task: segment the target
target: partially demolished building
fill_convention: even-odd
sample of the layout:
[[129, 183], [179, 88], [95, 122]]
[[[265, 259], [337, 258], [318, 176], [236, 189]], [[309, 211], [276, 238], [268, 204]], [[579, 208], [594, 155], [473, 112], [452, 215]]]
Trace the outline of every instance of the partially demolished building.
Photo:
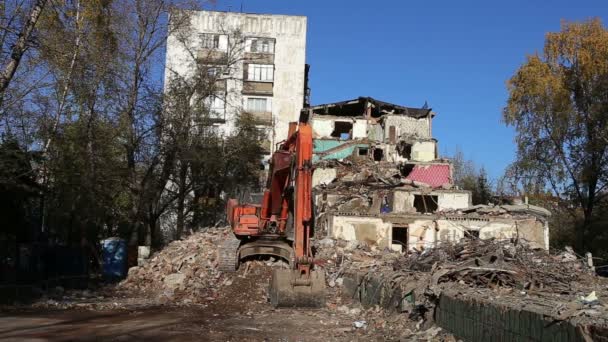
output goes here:
[[430, 108], [411, 108], [380, 101], [367, 96], [352, 100], [311, 107], [314, 138], [314, 156], [315, 170], [313, 176], [317, 229], [325, 229], [331, 237], [348, 240], [356, 240], [399, 251], [425, 249], [447, 241], [456, 242], [468, 235], [486, 239], [514, 239], [527, 240], [533, 248], [548, 248], [548, 211], [526, 204], [498, 206], [481, 205], [472, 206], [471, 193], [454, 186], [452, 162], [438, 157], [437, 141], [432, 135], [432, 121], [436, 114]]

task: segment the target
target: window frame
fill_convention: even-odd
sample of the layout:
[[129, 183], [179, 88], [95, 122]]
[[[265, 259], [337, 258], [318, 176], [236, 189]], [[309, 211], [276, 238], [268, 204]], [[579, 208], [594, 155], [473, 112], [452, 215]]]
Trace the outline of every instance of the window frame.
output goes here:
[[247, 81], [260, 82], [267, 82], [271, 83], [274, 82], [274, 64], [264, 64], [249, 63], [247, 66]]
[[[214, 94], [209, 96], [205, 98], [205, 105], [209, 108], [207, 108], [209, 112], [209, 116], [213, 118], [223, 118], [226, 113], [226, 101], [222, 96], [218, 94]], [[221, 103], [221, 106], [217, 106], [215, 105]]]
[[[268, 54], [274, 54], [276, 46], [276, 39], [269, 37], [247, 37], [247, 52], [251, 53]], [[268, 47], [266, 51], [259, 50], [257, 46], [264, 46], [264, 44], [259, 44], [259, 42], [266, 42]], [[254, 48], [255, 45], [255, 50]]]
[[[200, 47], [204, 49], [215, 50], [219, 50], [220, 46], [220, 34], [216, 33], [200, 33], [199, 36], [199, 43]], [[207, 42], [211, 42], [211, 47], [206, 44]], [[209, 38], [207, 37], [212, 37], [212, 39], [208, 40], [204, 38]]]
[[[248, 97], [244, 98], [245, 103], [244, 108], [245, 106], [245, 111], [249, 113], [265, 113], [270, 112], [272, 111], [267, 108], [272, 108], [272, 99], [268, 97], [263, 97], [252, 96]], [[250, 105], [250, 101], [252, 100], [262, 100], [264, 101], [264, 105], [262, 111], [257, 108], [251, 108]]]

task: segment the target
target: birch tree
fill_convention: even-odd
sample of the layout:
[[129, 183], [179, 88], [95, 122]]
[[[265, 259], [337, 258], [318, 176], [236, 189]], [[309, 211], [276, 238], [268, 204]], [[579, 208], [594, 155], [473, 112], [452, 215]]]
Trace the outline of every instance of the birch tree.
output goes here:
[[509, 98], [503, 116], [505, 123], [516, 128], [517, 156], [516, 166], [522, 177], [531, 179], [552, 189], [555, 195], [573, 204], [566, 208], [574, 215], [582, 214], [583, 222], [576, 232], [576, 245], [579, 251], [584, 251], [589, 245], [588, 231], [593, 222], [596, 207], [608, 197], [608, 157], [606, 136], [608, 136], [608, 32], [598, 18], [583, 22], [563, 22], [561, 31], [547, 34], [543, 53], [529, 56], [508, 82]]

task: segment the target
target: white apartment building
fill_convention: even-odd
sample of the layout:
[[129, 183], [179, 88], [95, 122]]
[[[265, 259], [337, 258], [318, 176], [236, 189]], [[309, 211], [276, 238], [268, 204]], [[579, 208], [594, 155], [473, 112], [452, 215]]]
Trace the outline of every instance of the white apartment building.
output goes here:
[[186, 77], [196, 70], [197, 63], [217, 63], [217, 68], [211, 67], [206, 70], [211, 73], [222, 73], [217, 88], [217, 96], [207, 99], [219, 130], [226, 135], [233, 129], [236, 116], [243, 111], [251, 113], [257, 118], [261, 128], [268, 132], [268, 140], [262, 143], [270, 154], [276, 144], [286, 138], [289, 122], [297, 120], [305, 101], [307, 77], [305, 61], [307, 18], [303, 16], [296, 16], [206, 11], [188, 11], [189, 29], [170, 33], [167, 42], [165, 70], [165, 88], [174, 76]]

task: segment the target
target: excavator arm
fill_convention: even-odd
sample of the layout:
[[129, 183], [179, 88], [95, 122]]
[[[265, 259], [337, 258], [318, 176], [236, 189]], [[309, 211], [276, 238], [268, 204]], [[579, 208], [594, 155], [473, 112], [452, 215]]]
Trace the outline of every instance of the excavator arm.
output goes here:
[[[289, 212], [289, 196], [293, 197], [293, 222], [287, 222], [293, 225], [293, 241], [292, 246], [295, 258], [293, 270], [278, 269], [273, 271], [269, 293], [271, 302], [274, 306], [289, 307], [318, 307], [324, 305], [325, 299], [325, 279], [323, 271], [313, 270], [313, 258], [311, 245], [312, 223], [312, 171], [313, 146], [312, 129], [306, 115], [301, 117], [296, 132], [294, 123], [290, 125], [289, 137], [281, 146], [278, 152], [287, 151], [292, 157], [289, 180], [282, 189], [282, 213]], [[277, 179], [273, 177], [270, 183], [274, 183]]]
[[311, 245], [311, 237], [313, 229], [312, 198], [313, 147], [312, 128], [308, 121], [308, 112], [303, 112], [298, 123], [290, 123], [288, 138], [281, 143], [273, 154], [266, 187], [261, 204], [257, 205], [248, 204], [240, 205], [234, 200], [230, 200], [227, 207], [227, 215], [236, 236], [247, 240], [236, 254], [236, 261], [226, 257], [228, 267], [232, 268], [240, 257], [253, 253], [286, 256], [280, 253], [288, 250], [291, 269], [274, 269], [269, 292], [271, 303], [276, 307], [318, 307], [325, 304], [325, 277], [322, 271], [313, 270], [313, 257]]

